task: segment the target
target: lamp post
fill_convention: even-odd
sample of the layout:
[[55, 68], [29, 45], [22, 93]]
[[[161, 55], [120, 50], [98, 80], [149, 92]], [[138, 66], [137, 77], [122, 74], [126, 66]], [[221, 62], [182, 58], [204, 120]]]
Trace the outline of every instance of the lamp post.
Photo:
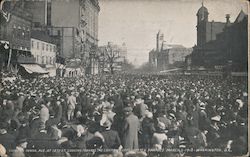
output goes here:
[[[6, 50], [9, 50], [8, 60], [7, 64], [8, 62], [7, 67], [8, 68], [10, 64], [10, 62], [12, 50], [9, 45], [9, 41], [2, 41], [4, 40], [0, 41], [0, 45], [2, 45], [0, 47], [3, 47], [5, 51]], [[1, 71], [2, 69], [2, 61], [1, 63]], [[1, 58], [3, 58], [2, 56]]]

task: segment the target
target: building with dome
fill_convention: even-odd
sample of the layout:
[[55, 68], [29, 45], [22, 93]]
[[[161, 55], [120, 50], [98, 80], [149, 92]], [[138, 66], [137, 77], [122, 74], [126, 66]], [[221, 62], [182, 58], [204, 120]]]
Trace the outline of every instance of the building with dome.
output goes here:
[[248, 19], [248, 15], [241, 10], [234, 22], [230, 22], [230, 15], [228, 14], [225, 15], [225, 21], [221, 22], [209, 21], [208, 17], [209, 15], [208, 9], [202, 4], [201, 8], [198, 11], [196, 15], [197, 17], [197, 45], [194, 46], [192, 54], [188, 57], [191, 57], [191, 64], [193, 68], [201, 66], [210, 69], [220, 69], [218, 70], [228, 69], [229, 64], [232, 71], [247, 71], [247, 65], [248, 43], [247, 30]]

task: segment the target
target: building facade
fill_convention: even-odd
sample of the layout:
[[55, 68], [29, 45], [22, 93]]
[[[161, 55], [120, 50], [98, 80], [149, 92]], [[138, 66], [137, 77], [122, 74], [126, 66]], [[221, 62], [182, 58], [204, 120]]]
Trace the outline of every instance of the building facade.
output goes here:
[[26, 9], [34, 14], [36, 14], [33, 18], [35, 28], [42, 30], [47, 30], [51, 35], [54, 39], [57, 44], [58, 50], [58, 57], [63, 58], [69, 61], [73, 58], [77, 58], [83, 60], [84, 64], [88, 69], [92, 65], [87, 65], [92, 59], [88, 58], [94, 55], [89, 53], [93, 53], [93, 48], [97, 54], [97, 49], [94, 48], [98, 46], [98, 18], [100, 9], [98, 0], [34, 0], [31, 2], [27, 2]]
[[230, 15], [226, 14], [225, 22], [213, 22], [215, 21], [209, 22], [208, 19], [208, 11], [206, 7], [202, 5], [202, 7], [198, 10], [197, 15], [197, 45], [193, 46], [193, 51], [191, 55], [192, 66], [193, 68], [201, 66], [210, 69], [218, 69], [222, 70], [226, 68], [230, 63], [230, 69], [234, 71], [247, 71], [247, 65], [248, 43], [248, 37], [247, 39], [248, 30], [247, 26], [248, 20], [248, 15], [241, 10], [234, 22], [230, 22]]
[[50, 76], [55, 76], [56, 74], [56, 69], [55, 65], [56, 57], [56, 50], [57, 52], [56, 44], [53, 43], [51, 39], [45, 32], [37, 31], [32, 31], [31, 36], [31, 54], [35, 57], [36, 63], [40, 65], [48, 71]]
[[[32, 26], [32, 14], [24, 10], [24, 5], [22, 1], [13, 2], [9, 1], [5, 1], [3, 5], [3, 10], [5, 10], [1, 12], [0, 19], [1, 20], [0, 25], [0, 40], [7, 41], [9, 42], [9, 46], [8, 53], [1, 53], [1, 65], [7, 65], [10, 56], [10, 64], [16, 65], [17, 64], [21, 62], [22, 63], [34, 61], [34, 59], [31, 54], [30, 49], [31, 30]], [[8, 19], [7, 21], [5, 17], [4, 19], [4, 14], [8, 14]], [[1, 51], [6, 51], [1, 48], [0, 47]]]
[[151, 50], [149, 53], [149, 62], [153, 67], [157, 68], [157, 70], [161, 71], [173, 68], [182, 66], [185, 62], [185, 58], [186, 56], [191, 54], [192, 52], [192, 48], [187, 48], [182, 45], [174, 44], [166, 44], [164, 40], [164, 34], [159, 31], [156, 36], [156, 49]]
[[[34, 19], [34, 25], [38, 27], [48, 26], [50, 30], [53, 26], [57, 30], [61, 28], [61, 32], [63, 32], [66, 34], [59, 34], [63, 37], [60, 38], [69, 38], [68, 36], [72, 37], [71, 41], [72, 40], [77, 41], [72, 44], [77, 47], [81, 47], [81, 51], [77, 51], [78, 48], [67, 51], [65, 48], [61, 54], [66, 58], [73, 55], [69, 53], [73, 53], [77, 56], [81, 56], [81, 53], [86, 53], [90, 52], [91, 47], [98, 45], [98, 17], [100, 9], [98, 0], [35, 0], [27, 3], [25, 8], [29, 11], [35, 14]], [[67, 39], [62, 41], [64, 45], [64, 41], [67, 42]]]

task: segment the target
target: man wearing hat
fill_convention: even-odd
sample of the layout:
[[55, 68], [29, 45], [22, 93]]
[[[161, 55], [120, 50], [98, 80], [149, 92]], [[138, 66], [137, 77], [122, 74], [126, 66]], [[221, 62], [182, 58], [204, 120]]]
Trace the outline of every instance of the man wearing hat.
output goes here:
[[221, 118], [219, 115], [215, 115], [217, 116], [213, 116], [211, 119], [211, 123], [208, 129], [207, 137], [208, 145], [208, 146], [212, 147], [216, 147], [216, 142], [214, 142], [220, 138], [220, 127], [219, 129], [218, 123], [220, 122]]
[[138, 132], [140, 128], [140, 125], [138, 117], [133, 114], [132, 109], [133, 111], [132, 107], [125, 107], [124, 110], [125, 116], [124, 127], [122, 133], [123, 131], [123, 138], [122, 143], [123, 141], [123, 147], [126, 149], [138, 149]]
[[151, 141], [153, 134], [155, 131], [153, 116], [152, 112], [146, 111], [145, 117], [142, 122], [142, 132], [143, 140], [142, 138], [143, 142], [144, 148], [148, 148], [147, 149], [151, 147]]
[[198, 120], [199, 124], [199, 129], [202, 130], [207, 130], [207, 129], [210, 124], [210, 122], [208, 118], [207, 114], [205, 110], [205, 104], [203, 102], [200, 104], [199, 117], [199, 122]]
[[102, 134], [104, 141], [104, 147], [102, 148], [107, 149], [116, 149], [121, 148], [121, 143], [120, 138], [117, 131], [111, 129], [112, 122], [111, 121], [107, 119], [104, 123], [100, 124], [104, 129], [105, 130], [100, 133]]
[[144, 101], [140, 95], [137, 95], [135, 101], [135, 106], [134, 110], [135, 114], [139, 117], [137, 118], [143, 119], [145, 117], [145, 113], [148, 108], [146, 104], [144, 104]]

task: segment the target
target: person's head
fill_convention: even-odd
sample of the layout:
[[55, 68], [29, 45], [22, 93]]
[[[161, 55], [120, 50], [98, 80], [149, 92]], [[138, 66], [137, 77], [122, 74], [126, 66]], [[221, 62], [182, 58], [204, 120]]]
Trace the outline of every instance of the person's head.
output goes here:
[[153, 116], [152, 112], [150, 112], [147, 110], [145, 114], [145, 117], [152, 119], [153, 117]]
[[166, 128], [165, 124], [164, 123], [159, 121], [157, 124], [157, 131], [160, 132], [164, 132]]
[[76, 131], [78, 137], [82, 137], [81, 136], [86, 134], [87, 130], [87, 127], [84, 125], [78, 124], [80, 125], [75, 125], [71, 127]]
[[126, 107], [123, 109], [124, 111], [125, 116], [127, 116], [131, 114], [132, 114], [133, 109], [131, 108], [133, 107]]
[[21, 139], [17, 139], [17, 146], [19, 146], [25, 149], [26, 147], [27, 149], [27, 145], [28, 143], [26, 138], [19, 138]]
[[46, 127], [44, 122], [40, 122], [39, 125], [38, 130], [41, 131], [39, 132], [46, 131]]
[[105, 128], [105, 130], [110, 130], [112, 125], [112, 122], [111, 121], [107, 119], [106, 121], [101, 124], [101, 126]]
[[62, 103], [59, 101], [60, 100], [56, 101], [56, 105], [58, 106]]

